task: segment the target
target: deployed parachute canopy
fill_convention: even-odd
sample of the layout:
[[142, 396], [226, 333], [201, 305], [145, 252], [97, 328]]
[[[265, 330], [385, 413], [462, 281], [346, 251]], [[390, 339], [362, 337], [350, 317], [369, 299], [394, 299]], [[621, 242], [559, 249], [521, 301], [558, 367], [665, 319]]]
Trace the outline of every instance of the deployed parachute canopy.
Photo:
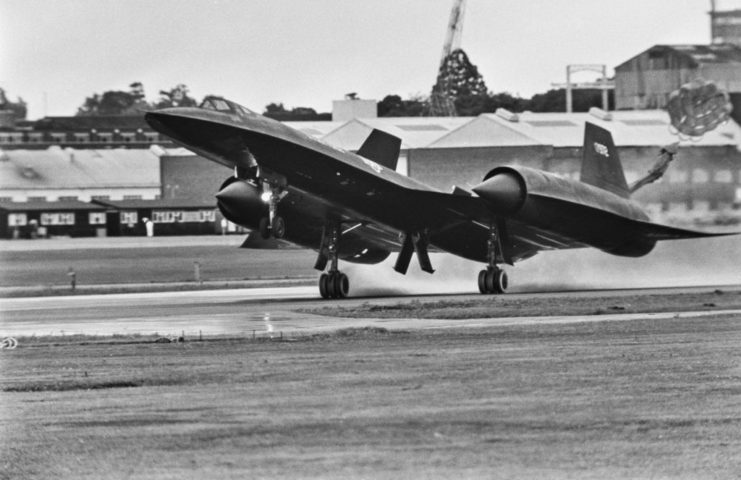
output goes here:
[[728, 120], [732, 107], [727, 92], [719, 89], [715, 83], [699, 78], [681, 86], [678, 90], [673, 91], [670, 95], [667, 107], [671, 123], [670, 130], [682, 139], [701, 137], [705, 133], [712, 130]]

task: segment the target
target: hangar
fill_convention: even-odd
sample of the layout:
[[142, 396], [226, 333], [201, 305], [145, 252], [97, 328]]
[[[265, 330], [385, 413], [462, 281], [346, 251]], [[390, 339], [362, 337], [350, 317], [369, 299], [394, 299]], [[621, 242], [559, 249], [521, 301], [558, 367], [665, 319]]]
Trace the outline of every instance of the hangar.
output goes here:
[[150, 149], [76, 149], [54, 146], [41, 150], [19, 149], [0, 150], [0, 202], [57, 201], [104, 199], [155, 199], [160, 193], [160, 175], [157, 155]]

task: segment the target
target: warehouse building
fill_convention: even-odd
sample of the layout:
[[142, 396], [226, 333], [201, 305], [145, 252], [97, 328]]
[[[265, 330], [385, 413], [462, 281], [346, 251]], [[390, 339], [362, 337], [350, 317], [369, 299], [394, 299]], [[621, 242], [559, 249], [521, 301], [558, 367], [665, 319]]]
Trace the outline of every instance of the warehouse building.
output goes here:
[[94, 204], [73, 200], [55, 202], [35, 201], [19, 203], [0, 203], [0, 238], [43, 238], [53, 236], [85, 237], [90, 236], [106, 236], [106, 217], [105, 208]]
[[615, 67], [615, 101], [617, 110], [646, 109], [660, 109], [666, 107], [671, 92], [678, 89], [682, 85], [698, 78], [712, 81], [730, 94], [730, 99], [734, 107], [732, 115], [736, 122], [741, 123], [741, 46], [730, 44], [714, 44], [712, 45], [656, 45]]
[[93, 200], [92, 203], [105, 210], [106, 220], [106, 236], [183, 235], [196, 235], [220, 233], [220, 227], [218, 221], [215, 203], [213, 199], [206, 202], [201, 202], [189, 199], [157, 199], [155, 200], [123, 200], [119, 201], [101, 200]]
[[0, 150], [0, 202], [78, 201], [89, 201], [93, 199], [155, 199], [160, 195], [160, 177], [158, 157], [151, 149], [107, 149], [103, 150], [62, 148], [54, 146], [43, 150]]

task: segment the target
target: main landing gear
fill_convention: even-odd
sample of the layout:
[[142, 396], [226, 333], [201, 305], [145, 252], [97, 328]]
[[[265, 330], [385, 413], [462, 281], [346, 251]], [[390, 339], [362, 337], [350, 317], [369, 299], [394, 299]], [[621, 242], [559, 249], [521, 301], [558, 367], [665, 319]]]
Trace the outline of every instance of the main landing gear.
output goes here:
[[333, 222], [326, 225], [323, 232], [322, 239], [317, 260], [315, 264], [315, 269], [322, 271], [326, 268], [327, 263], [331, 264], [328, 272], [321, 275], [319, 279], [319, 290], [322, 298], [329, 299], [339, 299], [346, 298], [349, 292], [349, 280], [346, 274], [342, 273], [338, 269], [339, 242], [341, 234], [341, 226], [339, 222]]
[[500, 294], [505, 293], [508, 287], [508, 278], [507, 273], [496, 264], [497, 260], [501, 257], [502, 248], [500, 239], [495, 228], [492, 224], [489, 230], [489, 237], [487, 241], [487, 257], [488, 265], [486, 269], [479, 272], [478, 279], [478, 285], [480, 293], [485, 294]]

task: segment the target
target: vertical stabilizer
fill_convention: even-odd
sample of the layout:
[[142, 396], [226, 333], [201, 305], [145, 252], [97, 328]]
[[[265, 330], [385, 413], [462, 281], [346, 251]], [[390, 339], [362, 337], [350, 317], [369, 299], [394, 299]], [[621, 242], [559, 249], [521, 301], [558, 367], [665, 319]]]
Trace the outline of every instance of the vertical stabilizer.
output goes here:
[[610, 131], [588, 122], [585, 126], [582, 166], [580, 179], [583, 182], [608, 191], [625, 198], [630, 197], [630, 191], [625, 178], [621, 162]]
[[377, 129], [373, 129], [371, 133], [357, 152], [357, 154], [362, 156], [392, 170], [396, 170], [401, 146], [401, 139], [397, 137]]

